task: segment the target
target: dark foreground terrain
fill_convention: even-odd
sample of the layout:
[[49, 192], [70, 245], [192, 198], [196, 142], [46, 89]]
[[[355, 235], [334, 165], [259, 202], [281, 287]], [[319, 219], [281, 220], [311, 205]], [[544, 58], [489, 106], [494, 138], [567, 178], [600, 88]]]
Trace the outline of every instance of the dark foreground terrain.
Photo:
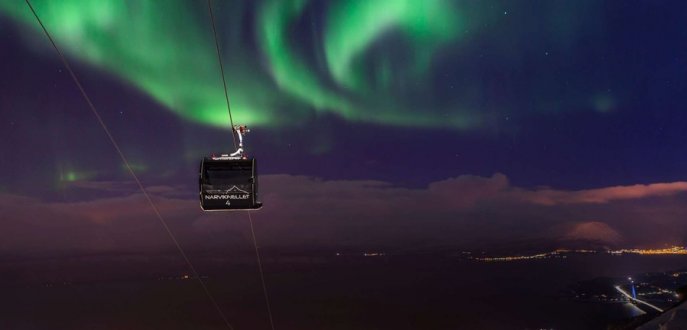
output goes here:
[[[267, 251], [264, 258], [264, 267], [276, 329], [605, 329], [607, 325], [638, 314], [637, 309], [624, 303], [606, 304], [575, 301], [570, 298], [569, 287], [574, 282], [600, 276], [623, 276], [642, 272], [675, 269], [687, 265], [686, 256], [629, 256], [583, 255], [560, 259], [549, 259], [499, 263], [483, 263], [464, 259], [450, 253], [435, 253], [371, 256], [355, 253], [337, 256], [333, 253], [282, 255]], [[132, 254], [29, 259], [5, 257], [0, 264], [0, 329], [222, 329], [226, 327], [196, 281], [187, 271], [182, 261], [175, 255], [143, 256]], [[234, 329], [270, 329], [256, 263], [251, 254], [228, 256], [191, 253], [191, 257]]]

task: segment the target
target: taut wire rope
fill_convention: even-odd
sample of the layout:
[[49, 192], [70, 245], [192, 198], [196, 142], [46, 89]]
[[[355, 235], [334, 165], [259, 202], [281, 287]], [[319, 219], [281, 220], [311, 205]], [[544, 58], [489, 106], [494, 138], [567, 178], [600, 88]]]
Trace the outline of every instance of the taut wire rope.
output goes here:
[[[252, 240], [255, 251], [262, 287], [271, 328], [273, 330], [275, 329], [273, 319], [269, 297], [265, 280], [259, 248], [256, 237], [251, 212], [247, 210], [250, 225]], [[212, 0], [207, 0], [208, 8], [211, 20], [211, 22], [218, 60], [221, 74], [227, 108], [229, 116], [231, 129], [234, 127], [226, 81], [224, 72], [222, 59], [219, 44], [213, 10], [212, 5]], [[236, 138], [232, 131], [234, 147], [237, 149]]]
[[162, 215], [133, 169], [114, 138], [77, 77], [66, 58], [60, 50], [52, 37], [31, 4], [29, 0], [25, 0], [29, 8], [57, 53], [72, 79], [77, 86], [88, 105], [124, 164], [148, 202], [152, 208], [159, 221], [172, 241], [193, 275], [197, 279], [206, 295], [228, 328], [232, 330], [235, 329], [231, 325], [220, 307], [202, 279], [173, 233]]

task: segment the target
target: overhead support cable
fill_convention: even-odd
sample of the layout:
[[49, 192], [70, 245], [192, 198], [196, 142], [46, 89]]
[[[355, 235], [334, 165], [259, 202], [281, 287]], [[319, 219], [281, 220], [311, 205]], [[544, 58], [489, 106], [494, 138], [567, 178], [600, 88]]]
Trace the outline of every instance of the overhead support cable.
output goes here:
[[143, 194], [153, 210], [160, 223], [172, 241], [187, 265], [193, 276], [200, 284], [205, 294], [208, 298], [227, 327], [232, 330], [234, 329], [231, 325], [220, 307], [188, 257], [181, 245], [178, 241], [149, 194], [138, 177], [105, 123], [67, 60], [48, 31], [30, 2], [30, 0], [25, 0], [27, 5], [31, 11], [58, 55], [62, 63], [69, 73], [84, 99], [100, 125], [130, 174]]
[[[251, 232], [252, 240], [256, 255], [257, 263], [268, 315], [270, 324], [272, 330], [275, 330], [269, 297], [264, 275], [261, 258], [255, 232], [252, 218], [250, 210], [247, 210]], [[233, 131], [234, 126], [229, 97], [225, 76], [219, 43], [217, 35], [217, 31], [215, 22], [215, 18], [212, 5], [212, 0], [207, 0], [208, 8], [210, 16], [213, 33], [220, 70], [224, 91], [225, 98], [230, 121], [230, 127]], [[237, 147], [236, 138], [232, 130], [232, 136], [235, 150]]]

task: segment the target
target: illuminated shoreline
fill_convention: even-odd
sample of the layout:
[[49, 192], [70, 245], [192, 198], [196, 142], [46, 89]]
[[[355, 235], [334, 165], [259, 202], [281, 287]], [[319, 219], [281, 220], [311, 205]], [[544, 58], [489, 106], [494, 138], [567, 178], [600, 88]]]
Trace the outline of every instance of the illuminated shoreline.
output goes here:
[[687, 248], [678, 246], [672, 246], [674, 247], [659, 249], [631, 249], [611, 250], [607, 252], [610, 254], [628, 254], [651, 255], [687, 255]]
[[680, 246], [674, 246], [669, 248], [655, 249], [630, 249], [608, 250], [596, 251], [598, 250], [582, 250], [560, 249], [548, 252], [530, 255], [520, 255], [491, 257], [470, 257], [471, 260], [486, 262], [502, 262], [528, 260], [543, 259], [567, 254], [580, 253], [607, 253], [613, 255], [633, 254], [642, 255], [687, 255], [687, 248]]

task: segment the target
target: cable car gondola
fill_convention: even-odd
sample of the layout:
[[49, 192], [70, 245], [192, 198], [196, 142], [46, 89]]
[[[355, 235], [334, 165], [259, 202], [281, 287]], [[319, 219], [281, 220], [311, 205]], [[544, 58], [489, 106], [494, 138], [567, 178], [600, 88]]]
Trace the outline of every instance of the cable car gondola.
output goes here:
[[257, 191], [258, 181], [256, 159], [245, 157], [243, 151], [243, 135], [249, 131], [246, 126], [237, 126], [233, 128], [239, 137], [239, 147], [237, 151], [231, 154], [223, 154], [219, 156], [204, 157], [200, 164], [199, 179], [199, 195], [201, 208], [206, 211], [219, 211], [242, 210], [258, 209], [262, 207], [262, 203], [257, 200]]

